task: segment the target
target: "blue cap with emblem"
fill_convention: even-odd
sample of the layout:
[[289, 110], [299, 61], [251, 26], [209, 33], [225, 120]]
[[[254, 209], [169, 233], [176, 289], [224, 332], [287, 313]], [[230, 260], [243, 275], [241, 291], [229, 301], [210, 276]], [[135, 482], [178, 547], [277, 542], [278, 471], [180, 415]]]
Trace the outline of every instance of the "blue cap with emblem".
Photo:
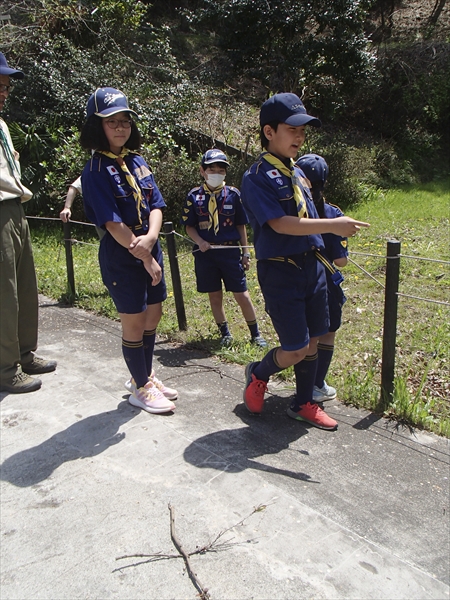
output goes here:
[[0, 53], [0, 75], [5, 75], [15, 79], [23, 79], [25, 75], [22, 71], [15, 69], [9, 67], [5, 57], [3, 53]]
[[295, 127], [308, 124], [317, 127], [321, 126], [320, 120], [307, 114], [304, 105], [297, 95], [290, 93], [280, 93], [274, 95], [264, 102], [260, 111], [260, 123], [261, 127], [270, 123], [285, 123]]
[[203, 156], [201, 162], [202, 167], [206, 165], [210, 165], [214, 163], [222, 163], [228, 166], [230, 165], [225, 154], [221, 150], [217, 149], [209, 149]]
[[114, 88], [106, 87], [96, 89], [94, 93], [90, 97], [87, 104], [87, 117], [94, 115], [104, 118], [122, 112], [128, 112], [138, 117], [137, 113], [129, 108], [127, 99], [123, 92]]
[[296, 165], [302, 170], [313, 186], [323, 189], [328, 176], [329, 170], [328, 166], [324, 158], [316, 154], [305, 154], [296, 161]]

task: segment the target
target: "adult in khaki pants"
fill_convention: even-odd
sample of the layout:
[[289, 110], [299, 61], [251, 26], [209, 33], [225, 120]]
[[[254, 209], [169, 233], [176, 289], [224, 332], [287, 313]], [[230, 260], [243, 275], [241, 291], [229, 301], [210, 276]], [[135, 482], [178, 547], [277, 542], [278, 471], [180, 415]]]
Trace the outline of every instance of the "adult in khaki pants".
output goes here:
[[[57, 363], [37, 357], [34, 353], [37, 347], [38, 327], [38, 291], [28, 223], [23, 210], [22, 203], [30, 199], [32, 194], [21, 182], [18, 154], [14, 149], [6, 123], [0, 117], [0, 303], [1, 307], [0, 324], [0, 392], [21, 393], [34, 391], [41, 387], [41, 380], [30, 376], [54, 371]], [[9, 67], [4, 55], [0, 52], [0, 111], [2, 111], [9, 92], [12, 79], [23, 79], [23, 72]]]

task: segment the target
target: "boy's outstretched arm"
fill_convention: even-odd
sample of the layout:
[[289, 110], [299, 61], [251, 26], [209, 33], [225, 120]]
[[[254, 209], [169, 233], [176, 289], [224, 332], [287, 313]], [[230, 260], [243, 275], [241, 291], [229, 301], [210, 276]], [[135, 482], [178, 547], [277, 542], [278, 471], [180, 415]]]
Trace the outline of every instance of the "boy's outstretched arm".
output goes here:
[[358, 233], [361, 227], [370, 227], [369, 223], [355, 220], [350, 217], [344, 216], [331, 219], [316, 219], [300, 218], [287, 215], [279, 218], [268, 220], [267, 223], [277, 233], [289, 235], [296, 235], [300, 236], [313, 234], [332, 233], [344, 237], [350, 237]]

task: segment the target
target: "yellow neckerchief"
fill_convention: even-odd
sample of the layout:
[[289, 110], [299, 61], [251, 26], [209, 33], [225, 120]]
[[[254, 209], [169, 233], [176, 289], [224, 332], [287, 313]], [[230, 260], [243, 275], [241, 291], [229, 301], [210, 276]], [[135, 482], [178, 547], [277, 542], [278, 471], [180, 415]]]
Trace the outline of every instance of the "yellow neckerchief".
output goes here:
[[299, 177], [295, 173], [294, 167], [295, 163], [291, 157], [290, 162], [290, 169], [278, 158], [269, 152], [261, 153], [261, 157], [263, 158], [286, 176], [290, 177], [294, 193], [294, 199], [296, 203], [299, 218], [305, 217], [308, 218], [308, 213], [306, 203], [300, 185]]
[[208, 231], [213, 226], [215, 236], [217, 235], [219, 230], [219, 215], [217, 203], [216, 198], [216, 194], [219, 194], [225, 186], [225, 182], [221, 182], [223, 183], [217, 188], [210, 190], [206, 184], [203, 187], [205, 194], [209, 195], [208, 207], [209, 217], [209, 222]]
[[99, 153], [116, 160], [121, 169], [124, 173], [127, 181], [132, 189], [136, 205], [136, 209], [138, 214], [139, 222], [142, 226], [141, 208], [145, 210], [145, 206], [142, 191], [137, 183], [135, 177], [130, 172], [124, 160], [125, 156], [129, 154], [140, 154], [124, 147], [119, 155], [117, 155], [111, 152], [103, 151], [98, 151]]

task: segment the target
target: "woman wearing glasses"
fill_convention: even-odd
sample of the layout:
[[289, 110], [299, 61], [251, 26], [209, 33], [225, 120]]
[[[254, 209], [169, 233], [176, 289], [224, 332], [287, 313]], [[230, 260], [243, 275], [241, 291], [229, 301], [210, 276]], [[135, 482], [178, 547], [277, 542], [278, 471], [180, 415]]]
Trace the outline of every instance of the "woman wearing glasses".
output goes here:
[[158, 238], [162, 222], [162, 209], [166, 206], [148, 165], [139, 152], [142, 138], [132, 117], [138, 115], [129, 108], [126, 96], [119, 90], [112, 88], [98, 88], [90, 97], [87, 106], [87, 118], [81, 132], [80, 141], [83, 148], [94, 151], [82, 173], [83, 198], [86, 215], [94, 224], [106, 231], [100, 243], [99, 260], [103, 280], [116, 306], [122, 325], [122, 353], [132, 378], [124, 384], [130, 392], [129, 403], [151, 413], [165, 413], [176, 409], [172, 401], [177, 397], [177, 391], [167, 387], [155, 376], [152, 368], [156, 329], [162, 314], [162, 303], [167, 297], [163, 271], [163, 260]]

